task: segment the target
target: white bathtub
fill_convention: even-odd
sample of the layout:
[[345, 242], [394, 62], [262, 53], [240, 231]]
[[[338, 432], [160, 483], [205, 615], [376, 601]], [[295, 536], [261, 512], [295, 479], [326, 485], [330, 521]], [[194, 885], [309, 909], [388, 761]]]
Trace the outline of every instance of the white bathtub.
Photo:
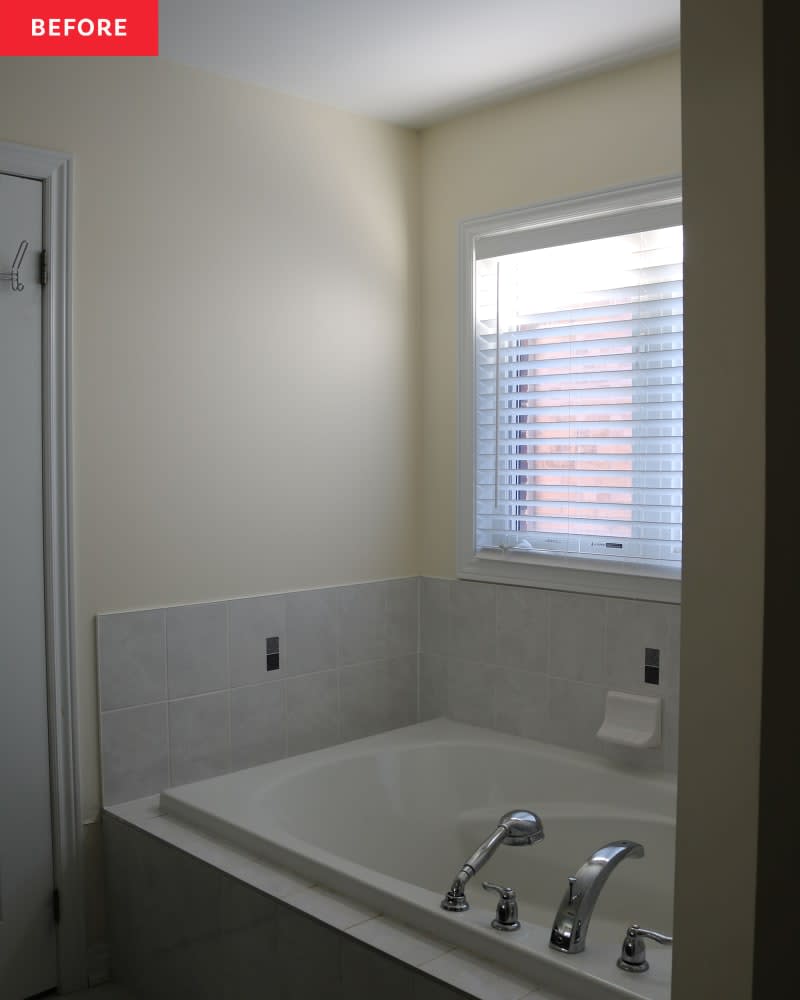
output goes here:
[[[630, 996], [669, 997], [670, 949], [649, 945], [650, 972], [640, 975], [623, 974], [614, 965], [627, 925], [634, 922], [671, 934], [674, 851], [675, 784], [673, 779], [623, 770], [599, 758], [448, 721], [436, 720], [162, 792], [162, 811], [314, 879], [395, 918], [501, 964], [567, 996], [597, 998]], [[609, 879], [595, 908], [584, 954], [565, 956], [548, 948], [550, 927], [567, 881], [593, 850], [614, 839], [638, 840], [646, 847], [644, 859], [623, 861]], [[513, 808], [531, 809], [542, 818], [546, 839], [535, 846], [501, 848], [466, 888], [471, 907], [467, 913], [446, 913], [439, 902], [465, 859], [496, 826], [500, 815]], [[481, 880], [496, 881], [517, 889], [522, 930], [500, 934], [489, 927], [497, 896], [482, 891]]]

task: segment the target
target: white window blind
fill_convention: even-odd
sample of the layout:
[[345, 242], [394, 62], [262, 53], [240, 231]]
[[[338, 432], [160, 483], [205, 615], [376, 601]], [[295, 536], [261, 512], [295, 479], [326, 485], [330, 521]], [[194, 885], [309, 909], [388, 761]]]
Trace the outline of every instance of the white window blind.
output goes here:
[[682, 452], [682, 228], [673, 226], [619, 233], [618, 221], [610, 236], [519, 250], [520, 236], [504, 237], [505, 247], [476, 239], [474, 269], [475, 402], [474, 551], [480, 553], [549, 554], [646, 566], [679, 567], [681, 554]]

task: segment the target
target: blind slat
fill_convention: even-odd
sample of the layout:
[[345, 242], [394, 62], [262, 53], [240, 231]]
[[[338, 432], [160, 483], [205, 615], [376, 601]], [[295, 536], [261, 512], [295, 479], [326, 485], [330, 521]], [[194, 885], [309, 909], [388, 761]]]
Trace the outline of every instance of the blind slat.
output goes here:
[[480, 260], [476, 266], [476, 547], [489, 550], [560, 551], [648, 561], [674, 561], [680, 558], [682, 486], [682, 251], [679, 227], [511, 253], [506, 242], [502, 257]]

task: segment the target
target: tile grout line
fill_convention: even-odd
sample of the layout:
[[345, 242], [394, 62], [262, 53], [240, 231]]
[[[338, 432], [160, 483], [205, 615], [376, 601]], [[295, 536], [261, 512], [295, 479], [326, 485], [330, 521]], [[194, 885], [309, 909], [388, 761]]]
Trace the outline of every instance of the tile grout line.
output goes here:
[[[178, 825], [176, 838], [166, 839], [156, 831], [150, 829], [153, 819], [165, 818], [172, 823], [172, 818], [168, 814], [137, 820], [127, 820], [115, 817], [183, 852], [239, 881], [243, 881], [255, 891], [271, 897], [341, 933], [360, 939], [348, 932], [380, 919], [389, 924], [392, 931], [398, 928], [401, 934], [405, 929], [404, 925], [379, 910], [345, 925], [331, 921], [324, 916], [305, 907], [299, 897], [315, 892], [324, 899], [348, 905], [352, 902], [340, 893], [318, 882], [302, 886], [279, 897], [268, 889], [257, 886], [232, 870], [237, 861], [254, 861], [273, 870], [278, 875], [285, 873], [296, 875], [289, 869], [283, 869], [258, 856], [252, 856], [233, 845], [224, 844], [223, 851], [211, 838], [205, 837], [222, 856], [213, 860], [201, 857], [187, 845], [180, 843], [181, 836], [185, 831]], [[449, 942], [440, 941], [443, 947], [439, 954], [423, 963], [413, 963], [400, 958], [392, 952], [368, 943], [364, 943], [397, 960], [426, 973], [443, 982], [448, 981], [433, 970], [429, 970], [427, 966], [460, 949]], [[470, 955], [471, 960], [491, 974], [496, 974], [494, 964]], [[532, 991], [527, 988], [525, 992], [513, 1000], [522, 1000]]]
[[226, 616], [226, 649], [227, 671], [227, 761], [227, 772], [230, 773], [233, 768], [233, 744], [232, 721], [231, 690], [232, 675], [231, 652], [230, 601], [225, 602]]
[[161, 612], [162, 618], [162, 630], [163, 636], [166, 691], [165, 711], [166, 721], [167, 753], [168, 777], [168, 787], [172, 787], [173, 783], [173, 769], [169, 701], [169, 664], [168, 641], [167, 611], [163, 608]]
[[422, 722], [424, 702], [422, 689], [424, 660], [425, 655], [424, 644], [423, 617], [425, 613], [425, 600], [424, 593], [425, 589], [424, 578], [420, 576], [418, 585], [417, 606], [417, 645], [418, 651], [417, 655], [418, 659], [418, 704], [419, 720]]

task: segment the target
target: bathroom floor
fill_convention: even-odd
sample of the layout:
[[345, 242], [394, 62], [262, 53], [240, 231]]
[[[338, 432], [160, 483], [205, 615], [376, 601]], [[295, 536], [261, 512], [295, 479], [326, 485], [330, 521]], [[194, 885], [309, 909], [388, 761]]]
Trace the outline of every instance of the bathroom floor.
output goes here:
[[[135, 996], [121, 987], [111, 983], [107, 983], [81, 992], [70, 994], [70, 1000], [138, 1000]], [[49, 994], [48, 996], [40, 1000], [49, 1000]], [[52, 994], [53, 998], [57, 995]]]
[[73, 996], [73, 1000], [136, 1000], [136, 998], [128, 991], [119, 986], [112, 984], [104, 984], [104, 985], [85, 991]]

